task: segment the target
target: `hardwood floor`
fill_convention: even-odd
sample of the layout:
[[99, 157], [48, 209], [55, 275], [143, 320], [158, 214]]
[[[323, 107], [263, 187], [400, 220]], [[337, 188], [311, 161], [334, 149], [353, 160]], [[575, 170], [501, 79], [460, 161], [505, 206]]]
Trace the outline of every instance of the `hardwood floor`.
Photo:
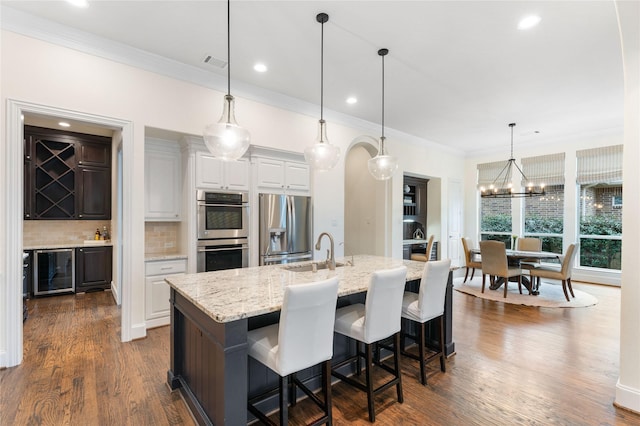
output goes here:
[[[594, 307], [569, 309], [524, 307], [483, 300], [454, 291], [454, 338], [457, 353], [447, 360], [447, 373], [440, 373], [438, 361], [429, 366], [428, 386], [419, 385], [417, 362], [403, 358], [404, 404], [395, 403], [393, 388], [377, 398], [376, 425], [640, 425], [640, 415], [613, 407], [619, 360], [619, 312], [620, 292], [618, 288], [574, 283], [574, 287], [595, 295], [600, 302]], [[192, 425], [193, 421], [178, 392], [171, 393], [165, 382], [169, 359], [169, 327], [148, 330], [148, 338], [124, 344], [120, 343], [120, 314], [108, 291], [81, 295], [43, 298], [28, 301], [30, 316], [24, 326], [25, 357], [20, 366], [0, 371], [0, 425]], [[333, 385], [335, 425], [367, 424], [366, 395], [342, 384]], [[303, 401], [291, 409], [292, 424], [299, 424], [314, 417], [311, 406]]]

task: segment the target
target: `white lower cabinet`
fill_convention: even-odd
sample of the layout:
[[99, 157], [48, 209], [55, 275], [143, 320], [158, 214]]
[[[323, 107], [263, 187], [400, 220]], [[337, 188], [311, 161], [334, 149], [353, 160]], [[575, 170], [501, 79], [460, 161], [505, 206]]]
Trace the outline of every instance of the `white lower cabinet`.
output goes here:
[[186, 273], [186, 259], [173, 259], [171, 260], [150, 260], [145, 262], [145, 320], [147, 328], [151, 328], [170, 324], [170, 305], [169, 301], [170, 293], [170, 286], [164, 281], [166, 277], [173, 275], [180, 275]]

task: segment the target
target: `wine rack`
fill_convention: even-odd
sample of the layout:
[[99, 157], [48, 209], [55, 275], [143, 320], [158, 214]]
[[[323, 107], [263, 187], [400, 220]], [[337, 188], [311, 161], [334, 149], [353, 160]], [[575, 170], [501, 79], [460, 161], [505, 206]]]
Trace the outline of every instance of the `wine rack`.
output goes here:
[[33, 214], [35, 218], [67, 218], [71, 219], [75, 217], [75, 177], [75, 143], [43, 139], [37, 139], [35, 143], [35, 202]]

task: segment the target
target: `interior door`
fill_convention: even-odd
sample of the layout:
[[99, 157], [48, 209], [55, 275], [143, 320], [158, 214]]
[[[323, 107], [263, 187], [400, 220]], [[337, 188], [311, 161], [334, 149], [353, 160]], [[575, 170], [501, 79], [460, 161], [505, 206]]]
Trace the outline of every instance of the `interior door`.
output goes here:
[[464, 264], [463, 260], [461, 258], [461, 241], [463, 213], [462, 208], [462, 182], [458, 180], [449, 180], [448, 185], [449, 189], [448, 194], [448, 210], [449, 214], [448, 221], [448, 256], [452, 261], [452, 266], [460, 266]]

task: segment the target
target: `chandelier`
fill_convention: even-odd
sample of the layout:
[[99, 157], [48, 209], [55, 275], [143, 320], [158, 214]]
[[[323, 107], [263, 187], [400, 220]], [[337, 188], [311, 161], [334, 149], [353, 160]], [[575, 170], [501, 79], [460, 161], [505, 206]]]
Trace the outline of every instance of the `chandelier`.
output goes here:
[[[527, 178], [516, 162], [513, 153], [513, 129], [516, 123], [511, 123], [508, 125], [511, 129], [511, 154], [505, 165], [493, 181], [488, 188], [481, 186], [480, 189], [482, 198], [513, 198], [536, 197], [545, 195], [544, 184], [536, 185]], [[514, 167], [519, 172], [522, 184], [525, 185], [524, 191], [518, 192], [521, 186], [517, 185], [518, 191], [512, 181]]]

